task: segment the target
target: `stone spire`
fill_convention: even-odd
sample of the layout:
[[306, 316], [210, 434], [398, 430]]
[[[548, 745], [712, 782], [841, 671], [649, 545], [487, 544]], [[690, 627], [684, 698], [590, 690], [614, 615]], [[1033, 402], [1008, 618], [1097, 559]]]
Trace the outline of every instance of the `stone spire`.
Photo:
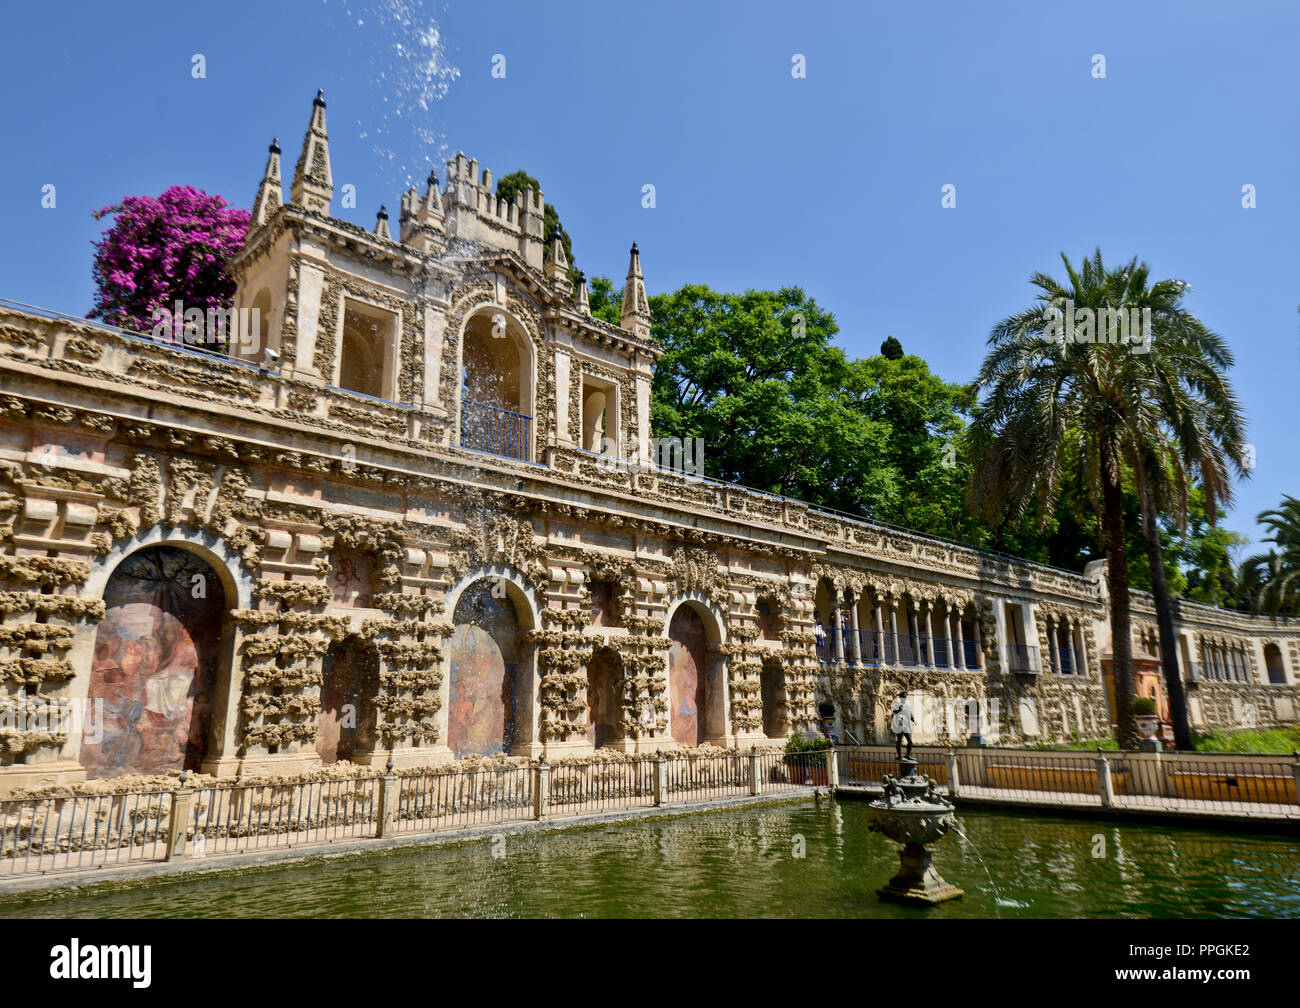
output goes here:
[[283, 203], [280, 160], [281, 150], [277, 137], [270, 143], [267, 165], [253, 205], [251, 226], [255, 228], [264, 226]]
[[291, 185], [291, 201], [314, 213], [329, 216], [333, 190], [325, 112], [325, 103], [322, 89], [314, 100], [311, 118]]
[[381, 205], [377, 217], [374, 233], [377, 237], [391, 241], [391, 235], [388, 223], [388, 214], [386, 209], [386, 205]]
[[625, 284], [620, 327], [632, 332], [639, 337], [648, 337], [650, 333], [651, 319], [640, 262], [638, 245], [634, 242], [631, 248], [629, 269]]
[[588, 286], [586, 280], [585, 272], [580, 272], [576, 295], [576, 307], [578, 312], [583, 315], [587, 316], [591, 315]]
[[428, 177], [424, 197], [420, 197], [418, 190], [414, 186], [403, 195], [400, 222], [401, 243], [410, 245], [424, 254], [445, 248], [443, 229], [445, 214], [443, 199], [439, 191], [436, 171], [431, 171]]
[[558, 230], [552, 239], [550, 250], [550, 258], [546, 268], [546, 275], [562, 296], [567, 297], [572, 291], [572, 285], [568, 278], [568, 272], [569, 264], [564, 251], [563, 242]]

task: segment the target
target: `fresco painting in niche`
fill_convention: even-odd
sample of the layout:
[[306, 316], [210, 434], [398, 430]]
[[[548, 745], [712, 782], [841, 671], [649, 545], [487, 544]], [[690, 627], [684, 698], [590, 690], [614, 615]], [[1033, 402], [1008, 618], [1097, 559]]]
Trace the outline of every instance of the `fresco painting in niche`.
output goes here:
[[378, 687], [378, 659], [374, 650], [363, 645], [353, 636], [330, 645], [324, 659], [321, 710], [318, 716], [316, 749], [324, 764], [332, 764], [341, 760], [351, 760], [356, 754], [373, 752], [374, 743], [374, 698]]
[[692, 746], [702, 744], [704, 736], [706, 635], [703, 621], [689, 605], [683, 604], [678, 607], [671, 620], [669, 634], [672, 645], [669, 652], [670, 716], [670, 734], [679, 745]]
[[516, 684], [519, 666], [519, 622], [514, 606], [508, 598], [492, 596], [493, 581], [481, 581], [467, 588], [457, 603], [453, 617], [454, 629], [450, 654], [450, 676], [448, 726], [448, 744], [455, 756], [510, 752], [517, 741], [518, 702]]
[[588, 665], [587, 710], [587, 740], [597, 749], [622, 736], [617, 723], [621, 712], [621, 707], [613, 685], [619, 673], [614, 660], [607, 651], [598, 651]]
[[226, 606], [223, 588], [211, 566], [190, 551], [162, 546], [143, 549], [124, 560], [110, 577], [104, 595], [106, 614], [97, 631], [88, 695], [91, 702], [104, 701], [104, 726], [102, 742], [82, 745], [79, 758], [91, 779], [133, 774], [160, 774], [179, 769], [197, 770], [207, 751]]
[[371, 589], [372, 563], [370, 558], [358, 550], [332, 550], [327, 582], [331, 590], [333, 604], [346, 607], [368, 607], [371, 603]]

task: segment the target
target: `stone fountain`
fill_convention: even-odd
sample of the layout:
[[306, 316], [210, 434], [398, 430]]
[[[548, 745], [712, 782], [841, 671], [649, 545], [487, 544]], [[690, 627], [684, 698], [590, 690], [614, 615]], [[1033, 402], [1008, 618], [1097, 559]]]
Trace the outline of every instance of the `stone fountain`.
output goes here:
[[960, 897], [963, 891], [945, 881], [933, 867], [930, 853], [925, 847], [946, 835], [955, 824], [955, 807], [937, 793], [935, 779], [917, 773], [918, 762], [911, 758], [899, 758], [899, 778], [887, 775], [883, 778], [884, 795], [871, 803], [870, 829], [902, 845], [900, 853], [900, 872], [876, 893], [880, 899], [894, 902], [929, 905]]

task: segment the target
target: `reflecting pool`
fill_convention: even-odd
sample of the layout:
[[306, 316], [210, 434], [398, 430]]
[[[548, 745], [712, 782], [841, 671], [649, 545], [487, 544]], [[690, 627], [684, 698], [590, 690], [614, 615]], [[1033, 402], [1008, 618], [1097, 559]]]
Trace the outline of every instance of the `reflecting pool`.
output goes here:
[[868, 830], [865, 804], [822, 800], [533, 835], [510, 835], [449, 847], [379, 853], [182, 882], [152, 882], [124, 891], [0, 903], [1, 917], [504, 917], [508, 916], [667, 917], [1295, 917], [1300, 916], [1300, 844], [1285, 836], [1231, 834], [1159, 825], [1132, 825], [982, 811], [960, 813], [962, 836], [950, 835], [932, 848], [940, 874], [966, 892], [964, 898], [924, 910], [879, 902], [873, 891], [897, 870], [896, 846]]

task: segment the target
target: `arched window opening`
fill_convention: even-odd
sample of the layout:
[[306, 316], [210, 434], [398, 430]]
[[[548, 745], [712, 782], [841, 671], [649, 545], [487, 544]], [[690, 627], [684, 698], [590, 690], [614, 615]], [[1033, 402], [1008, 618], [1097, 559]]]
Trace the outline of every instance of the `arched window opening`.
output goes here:
[[461, 447], [526, 461], [531, 461], [533, 406], [531, 348], [526, 335], [518, 324], [500, 311], [484, 311], [472, 317], [465, 327], [462, 357]]
[[1282, 655], [1279, 646], [1275, 643], [1267, 643], [1264, 649], [1265, 664], [1270, 684], [1280, 685], [1286, 683], [1286, 678]]
[[616, 388], [612, 383], [595, 378], [589, 375], [582, 375], [582, 448], [591, 452], [602, 453], [608, 450], [617, 454], [619, 437], [616, 402], [617, 398]]

